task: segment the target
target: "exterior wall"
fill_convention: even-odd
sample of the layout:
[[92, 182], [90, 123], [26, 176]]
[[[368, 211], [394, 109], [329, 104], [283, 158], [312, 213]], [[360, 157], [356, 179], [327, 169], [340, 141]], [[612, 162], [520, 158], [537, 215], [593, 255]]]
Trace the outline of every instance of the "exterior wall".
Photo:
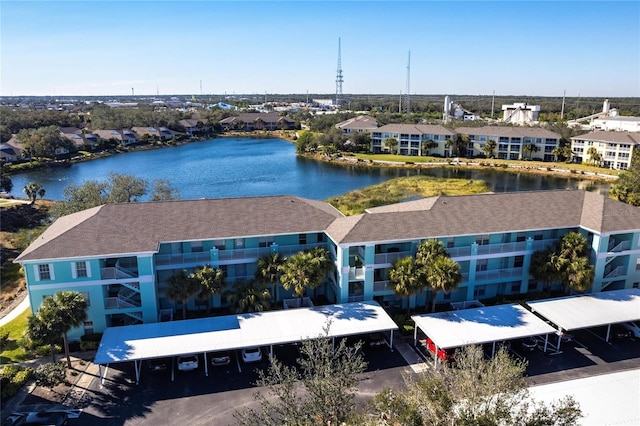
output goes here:
[[586, 153], [592, 147], [596, 149], [601, 159], [600, 163], [604, 167], [615, 169], [624, 170], [628, 169], [631, 165], [632, 149], [640, 149], [640, 146], [629, 143], [624, 143], [604, 141], [592, 140], [579, 137], [576, 137], [571, 139], [571, 148], [576, 158], [574, 159], [578, 162], [586, 163], [590, 161], [590, 155]]

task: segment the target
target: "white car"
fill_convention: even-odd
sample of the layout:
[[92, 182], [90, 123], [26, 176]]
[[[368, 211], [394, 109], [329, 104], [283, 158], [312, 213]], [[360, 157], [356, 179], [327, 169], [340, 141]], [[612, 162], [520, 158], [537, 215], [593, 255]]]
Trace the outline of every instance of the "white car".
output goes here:
[[258, 362], [262, 360], [262, 352], [260, 348], [261, 347], [251, 347], [249, 348], [245, 348], [241, 350], [243, 362], [247, 363]]
[[631, 331], [636, 338], [640, 338], [640, 327], [638, 322], [629, 322], [625, 323], [622, 323], [621, 326]]
[[178, 370], [183, 371], [189, 371], [194, 370], [198, 368], [198, 359], [197, 355], [190, 355], [188, 356], [182, 356], [178, 357], [177, 362]]

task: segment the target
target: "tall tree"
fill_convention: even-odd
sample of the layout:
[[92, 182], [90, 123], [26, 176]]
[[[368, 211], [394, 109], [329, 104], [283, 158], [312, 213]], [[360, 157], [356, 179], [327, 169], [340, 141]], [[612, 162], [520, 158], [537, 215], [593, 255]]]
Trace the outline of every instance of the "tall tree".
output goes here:
[[171, 275], [168, 281], [168, 286], [165, 291], [166, 297], [173, 301], [180, 302], [182, 306], [182, 319], [186, 319], [187, 303], [190, 298], [196, 296], [200, 290], [200, 286], [198, 282], [190, 277], [185, 270], [178, 270]]
[[258, 370], [259, 377], [257, 384], [267, 391], [267, 395], [257, 392], [255, 397], [259, 404], [260, 409], [247, 409], [236, 411], [234, 415], [238, 425], [260, 425], [269, 426], [292, 425], [340, 425], [353, 424], [357, 416], [355, 398], [361, 376], [367, 365], [361, 353], [361, 343], [348, 346], [343, 338], [333, 347], [331, 340], [328, 336], [330, 324], [327, 324], [322, 335], [317, 338], [303, 341], [300, 346], [300, 356], [297, 360], [298, 366], [286, 366], [274, 357], [267, 371]]
[[10, 177], [5, 175], [4, 171], [0, 177], [0, 191], [5, 191], [3, 192], [9, 193], [12, 191], [13, 187], [13, 183]]
[[313, 288], [315, 273], [311, 255], [307, 252], [303, 251], [289, 257], [285, 261], [281, 267], [281, 273], [280, 280], [283, 286], [287, 290], [292, 290], [294, 297], [303, 297], [307, 289]]
[[432, 303], [432, 312], [435, 312], [436, 302], [438, 293], [443, 292], [447, 294], [451, 291], [455, 290], [462, 281], [462, 276], [459, 264], [451, 259], [447, 256], [438, 256], [426, 269], [426, 277], [429, 287], [434, 290], [434, 295]]
[[151, 201], [161, 201], [180, 200], [180, 194], [177, 189], [172, 187], [170, 181], [163, 179], [158, 179], [153, 181], [152, 186], [153, 186], [150, 198]]
[[392, 137], [386, 139], [382, 142], [384, 147], [388, 149], [390, 154], [397, 154], [397, 150], [399, 143], [397, 139]]
[[497, 147], [496, 141], [491, 139], [484, 144], [484, 145], [482, 149], [485, 154], [488, 158], [493, 158], [495, 154], [495, 151]]
[[389, 278], [394, 292], [400, 297], [405, 297], [407, 301], [407, 315], [410, 315], [410, 298], [424, 290], [426, 285], [423, 272], [412, 256], [408, 256], [394, 261], [393, 266], [389, 271]]
[[35, 182], [31, 182], [24, 186], [24, 191], [27, 196], [31, 201], [32, 206], [35, 202], [39, 192], [43, 189], [42, 184]]
[[536, 145], [532, 144], [524, 144], [522, 148], [522, 152], [525, 159], [528, 155], [529, 159], [531, 159], [533, 154], [537, 152], [538, 152], [539, 148]]
[[437, 147], [438, 145], [436, 142], [431, 139], [422, 142], [422, 155], [429, 155], [430, 151], [431, 150]]
[[[68, 368], [71, 368], [71, 363], [69, 351], [67, 334], [72, 328], [80, 326], [87, 318], [87, 306], [82, 294], [75, 291], [64, 291], [56, 293], [53, 297], [46, 297], [43, 301], [36, 314], [37, 319], [29, 321], [29, 333], [37, 339], [45, 338], [52, 344], [51, 338], [55, 337], [63, 339], [64, 349], [67, 361]], [[55, 354], [52, 347], [52, 356], [55, 361]]]
[[232, 289], [226, 293], [227, 300], [230, 304], [232, 312], [241, 313], [262, 312], [270, 309], [271, 306], [269, 302], [271, 295], [264, 282], [256, 280], [239, 281], [234, 284]]
[[558, 256], [554, 249], [550, 247], [544, 250], [534, 252], [532, 256], [529, 272], [535, 280], [543, 283], [545, 292], [549, 292], [553, 283], [559, 282], [561, 278], [560, 276]]
[[222, 269], [218, 268], [214, 268], [209, 265], [205, 265], [205, 266], [198, 268], [188, 276], [188, 277], [198, 283], [199, 287], [198, 299], [207, 303], [207, 313], [210, 313], [211, 305], [211, 296], [215, 294], [220, 294], [224, 286], [224, 280], [225, 278]]
[[610, 193], [612, 195], [618, 200], [634, 206], [640, 206], [640, 148], [636, 148], [632, 150], [631, 164], [628, 170], [621, 172], [617, 181], [612, 185]]
[[262, 257], [258, 259], [256, 274], [256, 278], [265, 282], [272, 286], [272, 299], [275, 303], [277, 299], [277, 286], [280, 279], [281, 272], [281, 268], [285, 260], [280, 254], [276, 252]]
[[502, 425], [508, 426], [528, 425], [567, 426], [576, 424], [582, 415], [579, 404], [570, 396], [548, 404], [532, 400], [524, 376], [527, 362], [512, 359], [506, 350], [500, 349], [492, 359], [487, 359], [481, 347], [477, 346], [468, 346], [456, 352], [455, 365], [443, 365], [436, 369], [428, 369], [417, 376], [409, 376], [405, 377], [406, 391], [398, 392], [387, 389], [375, 397], [372, 404], [374, 415], [379, 418], [384, 416], [385, 424], [400, 425]]
[[601, 157], [598, 151], [595, 147], [590, 147], [586, 152], [586, 153], [589, 157], [589, 162], [592, 164], [597, 164], [601, 161]]
[[147, 193], [147, 189], [148, 183], [145, 179], [139, 178], [129, 174], [110, 173], [108, 184], [109, 192], [106, 200], [110, 203], [120, 203], [137, 201]]
[[17, 139], [22, 143], [25, 150], [31, 157], [38, 158], [46, 157], [53, 158], [56, 156], [56, 149], [60, 148], [73, 149], [73, 143], [62, 135], [58, 126], [46, 126], [40, 128], [20, 130], [17, 135]]
[[53, 323], [46, 323], [37, 315], [32, 315], [28, 317], [27, 329], [25, 333], [27, 338], [32, 342], [41, 342], [49, 344], [53, 363], [57, 363], [56, 354], [56, 343], [61, 337], [57, 330], [51, 327]]

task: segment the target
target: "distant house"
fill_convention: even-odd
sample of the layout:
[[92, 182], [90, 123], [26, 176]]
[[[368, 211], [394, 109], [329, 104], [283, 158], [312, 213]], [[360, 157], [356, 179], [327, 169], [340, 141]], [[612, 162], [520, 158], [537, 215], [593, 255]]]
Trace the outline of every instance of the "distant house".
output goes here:
[[185, 133], [188, 135], [192, 135], [196, 133], [205, 133], [211, 131], [211, 126], [208, 119], [197, 119], [191, 118], [189, 119], [184, 119], [177, 122], [185, 128]]
[[336, 124], [335, 127], [341, 130], [343, 134], [358, 133], [369, 133], [378, 128], [378, 124], [376, 119], [370, 116], [360, 115], [362, 116], [357, 116]]
[[144, 134], [154, 137], [159, 140], [163, 141], [171, 139], [180, 134], [171, 130], [165, 127], [132, 127], [132, 131], [136, 134], [139, 140]]
[[632, 158], [632, 153], [634, 149], [640, 149], [640, 132], [602, 131], [594, 131], [589, 133], [577, 136], [571, 138], [571, 148], [577, 162], [587, 162], [591, 160], [591, 155], [587, 153], [590, 148], [595, 148], [600, 158], [599, 162], [604, 167], [621, 170], [625, 170], [630, 167]]
[[75, 149], [81, 149], [86, 146], [90, 146], [92, 148], [96, 148], [99, 144], [99, 137], [91, 133], [84, 133], [81, 129], [74, 127], [64, 127], [60, 129], [63, 136], [71, 141], [74, 145]]
[[124, 145], [130, 145], [135, 143], [139, 140], [135, 133], [130, 130], [126, 129], [120, 130], [96, 130], [92, 133], [102, 140], [108, 140], [113, 139], [117, 140], [119, 144]]
[[1, 144], [0, 145], [0, 161], [5, 162], [14, 162], [29, 159], [24, 150], [21, 143], [18, 142], [15, 134], [11, 139]]
[[295, 121], [286, 116], [281, 116], [277, 113], [243, 113], [236, 116], [228, 117], [220, 121], [223, 131], [234, 130], [242, 130], [246, 131], [263, 130], [293, 130], [295, 127]]
[[398, 142], [395, 153], [402, 155], [418, 156], [434, 154], [442, 156], [448, 156], [448, 149], [445, 142], [454, 137], [454, 132], [442, 126], [438, 125], [404, 124], [389, 124], [376, 129], [371, 132], [371, 152], [378, 153], [389, 152], [390, 148], [383, 143], [388, 139], [394, 139]]

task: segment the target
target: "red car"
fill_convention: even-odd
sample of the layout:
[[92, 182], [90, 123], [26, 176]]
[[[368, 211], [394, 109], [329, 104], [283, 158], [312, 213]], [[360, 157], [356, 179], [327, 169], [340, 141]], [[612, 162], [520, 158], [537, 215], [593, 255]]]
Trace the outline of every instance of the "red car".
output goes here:
[[446, 349], [438, 348], [436, 353], [436, 345], [430, 338], [426, 338], [426, 344], [427, 348], [432, 354], [436, 354], [439, 359], [447, 362], [453, 360], [454, 349]]

